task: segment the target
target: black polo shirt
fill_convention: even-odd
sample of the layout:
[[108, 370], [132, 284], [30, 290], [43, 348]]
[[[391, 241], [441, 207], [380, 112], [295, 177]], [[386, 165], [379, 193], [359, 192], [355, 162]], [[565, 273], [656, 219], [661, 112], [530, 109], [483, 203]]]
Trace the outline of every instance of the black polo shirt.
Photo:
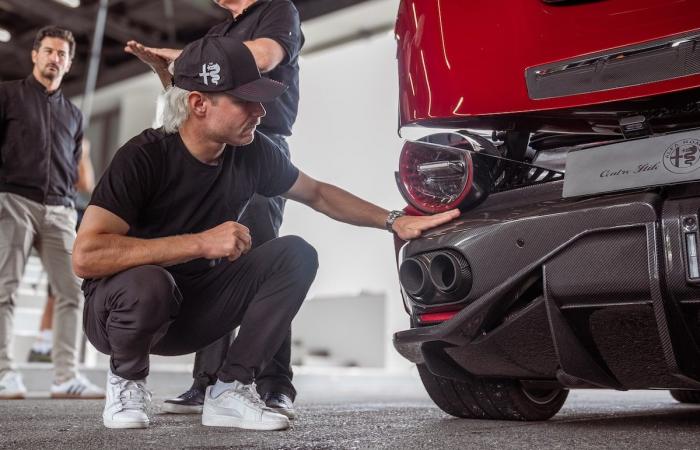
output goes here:
[[272, 133], [287, 136], [292, 135], [292, 128], [297, 116], [299, 96], [298, 57], [304, 42], [304, 37], [300, 27], [300, 21], [297, 9], [290, 0], [257, 0], [234, 19], [230, 19], [210, 29], [207, 35], [224, 35], [246, 41], [262, 38], [269, 38], [275, 40], [284, 50], [286, 55], [282, 62], [274, 69], [262, 75], [285, 84], [289, 87], [285, 93], [273, 102], [263, 104], [267, 112], [258, 129], [264, 133]]
[[77, 168], [81, 157], [83, 132], [82, 123], [82, 114], [77, 107], [64, 97], [60, 89], [51, 93], [46, 92], [45, 87], [31, 74], [25, 79], [0, 83], [0, 191], [18, 194], [37, 202], [49, 205], [72, 205], [75, 197], [75, 183], [78, 175]]
[[[147, 239], [202, 232], [227, 221], [237, 221], [254, 192], [269, 197], [281, 195], [290, 189], [298, 177], [298, 170], [289, 160], [267, 137], [257, 132], [251, 144], [239, 147], [227, 146], [217, 165], [209, 165], [200, 161], [189, 152], [178, 133], [168, 135], [160, 129], [147, 129], [120, 148], [94, 190], [90, 203], [112, 212], [129, 224], [128, 236]], [[185, 271], [189, 273], [209, 269], [209, 263], [201, 259], [168, 269]]]

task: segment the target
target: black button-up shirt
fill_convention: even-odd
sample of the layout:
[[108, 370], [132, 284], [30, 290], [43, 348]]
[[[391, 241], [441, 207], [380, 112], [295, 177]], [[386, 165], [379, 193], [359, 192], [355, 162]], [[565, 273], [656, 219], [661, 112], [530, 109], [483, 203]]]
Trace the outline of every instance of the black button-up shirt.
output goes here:
[[78, 173], [78, 164], [82, 154], [81, 145], [83, 136], [82, 115], [79, 109], [63, 96], [60, 89], [48, 94], [45, 87], [31, 74], [27, 79], [0, 83], [0, 192], [15, 193], [42, 204], [72, 206], [75, 198], [75, 185]]
[[258, 129], [265, 134], [272, 133], [287, 136], [292, 135], [292, 127], [296, 119], [299, 99], [298, 55], [304, 43], [304, 37], [300, 27], [300, 21], [297, 9], [290, 0], [257, 0], [234, 19], [230, 19], [210, 29], [207, 35], [229, 36], [244, 41], [254, 40], [260, 38], [269, 38], [277, 42], [285, 51], [285, 57], [277, 67], [263, 76], [286, 84], [289, 88], [279, 98], [272, 102], [264, 104], [267, 114], [262, 119]]

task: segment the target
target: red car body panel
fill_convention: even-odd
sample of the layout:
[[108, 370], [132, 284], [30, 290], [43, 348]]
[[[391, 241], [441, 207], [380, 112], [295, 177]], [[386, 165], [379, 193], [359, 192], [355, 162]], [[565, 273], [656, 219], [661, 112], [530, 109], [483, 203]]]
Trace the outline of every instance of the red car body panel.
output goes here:
[[400, 91], [400, 125], [445, 123], [446, 119], [464, 125], [469, 123], [470, 118], [579, 107], [615, 101], [641, 98], [693, 88], [700, 86], [700, 75], [693, 75], [662, 81], [589, 93], [536, 100], [529, 98], [525, 76], [528, 68], [669, 37], [700, 31], [700, 4], [695, 0], [606, 0], [552, 4], [537, 0], [402, 0], [396, 24]]

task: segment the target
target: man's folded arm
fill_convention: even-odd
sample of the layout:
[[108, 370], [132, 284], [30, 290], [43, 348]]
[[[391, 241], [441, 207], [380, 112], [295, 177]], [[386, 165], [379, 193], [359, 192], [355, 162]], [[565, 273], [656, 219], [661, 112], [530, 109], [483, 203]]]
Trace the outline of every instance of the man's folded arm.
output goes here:
[[197, 235], [182, 235], [151, 239], [142, 239], [126, 236], [129, 226], [122, 218], [103, 208], [91, 204], [86, 210], [73, 249], [72, 261], [74, 273], [83, 278], [98, 278], [108, 276], [136, 266], [153, 264], [154, 265], [168, 266], [185, 262], [201, 256], [202, 252], [201, 243]]

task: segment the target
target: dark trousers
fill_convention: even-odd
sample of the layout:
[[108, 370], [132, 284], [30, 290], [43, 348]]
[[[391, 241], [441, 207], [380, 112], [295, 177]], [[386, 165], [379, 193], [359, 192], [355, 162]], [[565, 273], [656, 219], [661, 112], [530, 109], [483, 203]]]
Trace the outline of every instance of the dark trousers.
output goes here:
[[226, 382], [237, 380], [246, 384], [259, 378], [287, 338], [292, 320], [300, 307], [315, 276], [318, 265], [316, 251], [300, 237], [286, 236], [269, 241], [233, 262], [223, 261], [207, 271], [187, 275], [171, 272], [162, 267], [151, 265], [134, 267], [109, 277], [85, 283], [84, 289], [86, 298], [83, 323], [87, 337], [98, 350], [111, 356], [110, 364], [112, 372], [126, 379], [145, 378], [149, 370], [149, 354], [182, 355], [202, 349], [240, 326], [240, 332], [228, 349], [224, 362], [218, 370], [217, 377]]
[[[255, 194], [239, 221], [251, 230], [252, 247], [255, 248], [277, 237], [282, 223], [285, 201], [283, 197], [268, 198]], [[296, 396], [296, 391], [292, 384], [293, 374], [291, 366], [291, 346], [292, 342], [291, 328], [286, 331], [286, 336], [275, 356], [256, 379], [258, 390], [261, 395], [267, 392], [278, 392], [283, 393], [294, 400]], [[216, 374], [223, 362], [233, 337], [233, 333], [229, 333], [221, 339], [198, 351], [195, 357], [193, 373], [193, 386], [203, 389], [216, 381]], [[268, 133], [267, 136], [289, 157], [289, 148], [284, 136]]]

